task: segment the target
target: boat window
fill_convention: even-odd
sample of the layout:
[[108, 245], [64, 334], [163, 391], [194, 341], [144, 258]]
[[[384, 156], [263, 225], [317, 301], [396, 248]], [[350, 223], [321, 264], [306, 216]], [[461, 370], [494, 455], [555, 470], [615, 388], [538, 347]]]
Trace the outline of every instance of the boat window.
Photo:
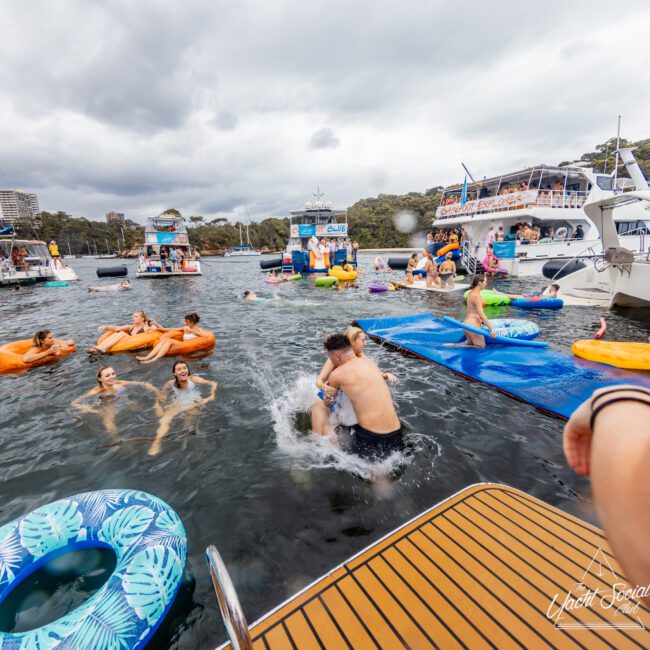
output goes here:
[[596, 180], [598, 187], [604, 190], [610, 190], [610, 191], [614, 189], [614, 179], [610, 176], [598, 175]]
[[631, 234], [637, 235], [644, 234], [650, 234], [650, 229], [645, 222], [641, 221], [631, 221], [627, 222], [616, 222], [616, 227], [618, 234], [622, 235]]
[[163, 222], [153, 221], [152, 225], [155, 230], [159, 232], [177, 232], [177, 224], [173, 222], [172, 223], [168, 222]]

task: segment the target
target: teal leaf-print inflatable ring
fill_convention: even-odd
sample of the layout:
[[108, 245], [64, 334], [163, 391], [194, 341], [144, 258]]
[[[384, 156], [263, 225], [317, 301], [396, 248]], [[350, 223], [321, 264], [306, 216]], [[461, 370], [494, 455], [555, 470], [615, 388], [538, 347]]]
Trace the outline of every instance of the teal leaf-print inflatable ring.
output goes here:
[[0, 633], [0, 649], [17, 650], [24, 648], [83, 648], [124, 650], [144, 647], [165, 617], [174, 600], [183, 576], [187, 551], [186, 533], [179, 517], [168, 505], [156, 497], [141, 491], [131, 490], [104, 490], [80, 494], [48, 504], [0, 527], [0, 604], [17, 585], [44, 564], [63, 554], [80, 549], [101, 547], [113, 549], [117, 559], [116, 568], [105, 584], [85, 603], [65, 616], [40, 628], [22, 633]]

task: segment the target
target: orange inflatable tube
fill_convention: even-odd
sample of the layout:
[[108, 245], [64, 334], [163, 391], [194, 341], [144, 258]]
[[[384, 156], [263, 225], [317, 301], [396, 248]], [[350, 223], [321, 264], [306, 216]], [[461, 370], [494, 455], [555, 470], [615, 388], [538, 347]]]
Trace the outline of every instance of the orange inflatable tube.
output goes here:
[[[23, 356], [32, 346], [32, 339], [24, 339], [0, 346], [0, 374], [18, 372], [47, 363], [76, 351], [76, 347], [73, 344], [70, 349], [61, 351], [56, 357], [46, 357], [43, 359], [29, 363], [23, 362]], [[62, 340], [56, 339], [57, 342]]]
[[456, 250], [460, 247], [457, 241], [449, 244], [445, 246], [438, 250], [435, 254], [436, 258], [444, 255], [448, 252], [451, 251]]
[[[315, 254], [312, 250], [310, 250], [309, 259], [309, 264], [311, 269], [315, 268], [315, 263], [316, 259]], [[328, 251], [323, 254], [323, 260], [325, 269], [330, 267], [329, 253]]]
[[183, 330], [168, 332], [162, 335], [161, 339], [168, 338], [176, 339], [168, 351], [167, 356], [178, 355], [183, 355], [198, 351], [207, 350], [213, 347], [215, 343], [215, 336], [211, 333], [207, 336], [197, 336], [191, 339], [183, 340]]
[[[151, 330], [138, 334], [129, 336], [119, 341], [110, 348], [107, 352], [120, 352], [138, 350], [154, 347], [162, 335], [162, 332], [155, 330]], [[97, 339], [97, 344], [99, 344], [115, 332], [106, 332]]]

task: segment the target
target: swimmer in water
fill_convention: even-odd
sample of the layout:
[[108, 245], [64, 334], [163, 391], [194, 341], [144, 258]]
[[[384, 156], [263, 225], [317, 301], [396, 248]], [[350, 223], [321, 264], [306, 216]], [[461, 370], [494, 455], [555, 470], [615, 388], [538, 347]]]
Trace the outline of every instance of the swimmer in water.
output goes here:
[[88, 287], [88, 292], [101, 292], [114, 291], [127, 290], [131, 289], [130, 281], [126, 280], [116, 284], [108, 285], [93, 287]]
[[34, 335], [32, 341], [32, 345], [22, 357], [23, 363], [31, 363], [48, 358], [56, 359], [62, 351], [68, 351], [74, 344], [74, 339], [67, 340], [55, 339], [51, 330], [38, 330]]
[[250, 302], [254, 302], [258, 299], [256, 294], [254, 292], [249, 290], [245, 290], [243, 294], [243, 299]]
[[[210, 336], [211, 333], [197, 326], [200, 319], [197, 313], [193, 312], [184, 316], [184, 325], [180, 328], [166, 328], [158, 327], [162, 332], [176, 332], [180, 329], [183, 333], [183, 341], [189, 340], [193, 338]], [[176, 342], [174, 338], [161, 338], [156, 344], [154, 348], [146, 356], [136, 356], [137, 360], [142, 363], [150, 363], [159, 359], [167, 355], [172, 345]]]
[[376, 271], [383, 272], [386, 270], [385, 264], [383, 258], [379, 256], [377, 256], [374, 261], [374, 267]]
[[[155, 438], [148, 452], [149, 456], [159, 454], [162, 439], [168, 434], [173, 418], [182, 413], [194, 416], [198, 416], [199, 407], [215, 399], [218, 383], [192, 374], [187, 363], [183, 361], [176, 361], [171, 368], [174, 378], [165, 384], [158, 395], [157, 410], [160, 419]], [[202, 385], [210, 386], [210, 393], [205, 399], [201, 396], [198, 386]]]
[[106, 326], [100, 326], [98, 330], [104, 332], [111, 332], [110, 336], [98, 344], [89, 346], [85, 351], [90, 354], [104, 354], [114, 345], [118, 342], [126, 338], [149, 331], [159, 329], [158, 325], [154, 320], [150, 320], [144, 311], [137, 311], [133, 313], [131, 325], [116, 326], [112, 325]]
[[[465, 320], [463, 322], [478, 329], [484, 324], [490, 329], [489, 337], [493, 338], [497, 335], [485, 313], [483, 307], [483, 302], [480, 293], [487, 285], [487, 276], [480, 274], [474, 276], [467, 299], [467, 311]], [[484, 348], [486, 345], [485, 336], [467, 331], [465, 333], [467, 345], [474, 347]]]
[[[116, 433], [115, 418], [118, 411], [113, 402], [125, 391], [127, 386], [139, 386], [157, 396], [158, 392], [155, 387], [146, 382], [119, 380], [114, 369], [109, 366], [101, 366], [96, 374], [97, 385], [71, 402], [72, 407], [84, 413], [97, 413], [101, 411], [103, 421], [106, 431], [110, 434]], [[97, 397], [96, 403], [92, 405], [87, 403]]]
[[[312, 430], [319, 435], [327, 435], [336, 425], [350, 426], [356, 423], [356, 415], [346, 407], [344, 395], [339, 395], [337, 390], [328, 385], [328, 378], [334, 368], [332, 361], [328, 358], [316, 380], [317, 396], [312, 405], [311, 415], [312, 423]], [[354, 353], [358, 357], [367, 358], [364, 352], [367, 338], [365, 332], [360, 328], [352, 326], [345, 331], [345, 335], [349, 342]], [[383, 379], [394, 384], [398, 381], [396, 376], [389, 372], [382, 372]]]

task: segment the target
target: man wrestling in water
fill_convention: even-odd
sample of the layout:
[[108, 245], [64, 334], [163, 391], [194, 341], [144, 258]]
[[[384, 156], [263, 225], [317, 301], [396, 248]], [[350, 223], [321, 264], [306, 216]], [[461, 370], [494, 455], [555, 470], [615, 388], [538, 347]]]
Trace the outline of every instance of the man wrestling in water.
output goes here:
[[356, 356], [347, 337], [340, 333], [329, 337], [325, 342], [325, 348], [330, 359], [335, 367], [328, 378], [328, 385], [344, 392], [351, 402], [357, 417], [358, 424], [352, 426], [352, 443], [350, 451], [359, 456], [373, 460], [380, 460], [403, 448], [403, 437], [400, 423], [395, 410], [390, 392], [382, 373], [373, 361], [364, 356], [360, 357]]

